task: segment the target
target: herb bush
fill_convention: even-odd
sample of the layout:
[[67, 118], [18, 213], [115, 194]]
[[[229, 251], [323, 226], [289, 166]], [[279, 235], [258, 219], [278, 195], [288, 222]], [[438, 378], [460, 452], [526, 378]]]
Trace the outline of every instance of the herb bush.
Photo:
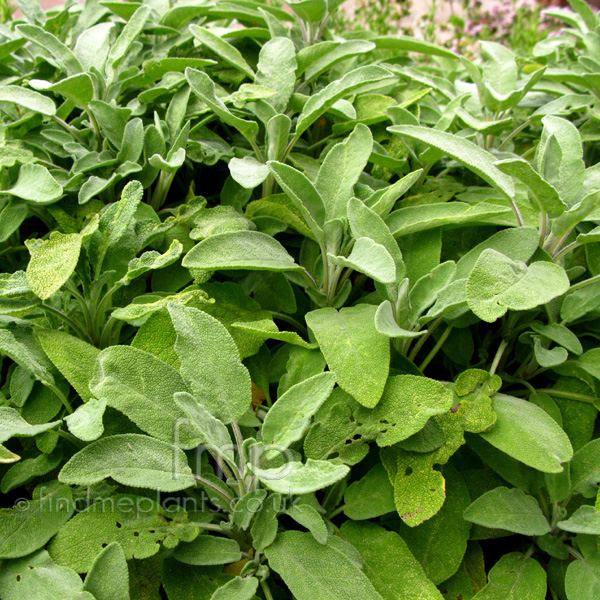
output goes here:
[[598, 484], [600, 480], [600, 439], [596, 425], [600, 371], [600, 169], [597, 158], [600, 57], [596, 17], [582, 0], [572, 0], [574, 11], [552, 10], [567, 24], [563, 35], [540, 42], [526, 61], [497, 43], [485, 42], [477, 64], [423, 40], [352, 31], [345, 39], [328, 31], [327, 22], [338, 1], [264, 2], [88, 2], [43, 14], [36, 1], [20, 1], [24, 17], [1, 26], [0, 351], [3, 357], [0, 409], [0, 597], [4, 600], [136, 599], [459, 600], [596, 600], [600, 595]]

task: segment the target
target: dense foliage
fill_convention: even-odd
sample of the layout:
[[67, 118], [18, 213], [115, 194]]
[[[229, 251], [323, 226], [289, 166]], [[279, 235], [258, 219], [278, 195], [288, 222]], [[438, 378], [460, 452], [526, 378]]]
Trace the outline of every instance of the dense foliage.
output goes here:
[[0, 26], [0, 353], [3, 357], [0, 402], [0, 595], [3, 600], [253, 600], [507, 600], [597, 600], [600, 595], [600, 433], [596, 423], [600, 400], [600, 171], [599, 167], [600, 21], [582, 0], [551, 13], [565, 22], [564, 34], [539, 42], [525, 61], [498, 43], [482, 42], [482, 60], [474, 62], [425, 41], [356, 30], [342, 38], [327, 27], [338, 0], [182, 2], [72, 2], [46, 15], [33, 0], [19, 1], [25, 16]]

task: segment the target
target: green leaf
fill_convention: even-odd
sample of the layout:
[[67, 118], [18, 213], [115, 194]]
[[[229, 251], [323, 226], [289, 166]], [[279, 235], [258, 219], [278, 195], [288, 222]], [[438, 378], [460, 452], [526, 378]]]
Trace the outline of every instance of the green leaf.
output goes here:
[[361, 66], [347, 73], [339, 79], [334, 81], [318, 92], [310, 97], [304, 106], [296, 125], [295, 138], [299, 138], [316, 120], [339, 100], [373, 84], [381, 82], [392, 77], [392, 72], [380, 66]]
[[568, 120], [552, 115], [547, 115], [541, 120], [544, 126], [541, 138], [536, 150], [535, 161], [537, 172], [556, 189], [561, 199], [569, 205], [574, 200], [581, 189], [584, 180], [585, 168], [581, 138], [578, 129]]
[[255, 77], [255, 73], [245, 60], [240, 52], [232, 45], [208, 29], [192, 24], [189, 28], [194, 38], [233, 67], [243, 73], [253, 81]]
[[579, 338], [565, 326], [557, 323], [552, 323], [547, 325], [543, 325], [539, 323], [532, 323], [531, 326], [534, 331], [545, 338], [555, 342], [576, 355], [581, 355], [583, 351]]
[[63, 194], [63, 189], [61, 186], [45, 167], [37, 164], [25, 164], [20, 167], [19, 174], [16, 183], [10, 188], [3, 192], [27, 201], [35, 205], [44, 205], [53, 203], [60, 199]]
[[392, 50], [395, 52], [420, 52], [428, 55], [444, 57], [454, 59], [458, 58], [456, 54], [451, 51], [432, 43], [414, 37], [389, 35], [374, 38], [373, 41], [378, 49], [383, 50]]
[[365, 407], [374, 407], [381, 397], [388, 376], [390, 355], [389, 339], [375, 329], [375, 315], [377, 307], [365, 304], [361, 304], [354, 307], [348, 307], [337, 311], [332, 308], [323, 308], [306, 314], [306, 321], [316, 338], [331, 370], [335, 373], [339, 386], [357, 399]]
[[114, 28], [114, 23], [110, 22], [103, 22], [83, 30], [77, 39], [74, 49], [74, 53], [82, 66], [84, 71], [90, 71], [91, 67], [96, 67], [98, 71], [103, 72], [105, 63], [110, 47], [109, 41], [111, 32]]
[[488, 528], [502, 529], [529, 536], [541, 536], [549, 533], [551, 529], [536, 499], [517, 488], [498, 487], [478, 497], [464, 512], [464, 519]]
[[85, 580], [83, 589], [93, 595], [96, 600], [130, 600], [129, 585], [129, 574], [125, 554], [118, 542], [113, 542], [106, 547], [98, 556], [94, 562]]
[[367, 431], [372, 431], [376, 436], [377, 444], [382, 447], [392, 445], [406, 439], [421, 430], [433, 415], [442, 414], [450, 410], [454, 399], [452, 391], [441, 382], [429, 378], [412, 375], [399, 375], [389, 377], [382, 396], [376, 407], [372, 409], [362, 408], [357, 413], [358, 420], [363, 424]]
[[0, 88], [0, 102], [6, 102], [13, 103], [25, 108], [47, 116], [52, 116], [56, 114], [56, 107], [53, 101], [49, 98], [35, 91], [16, 85], [2, 85]]
[[473, 597], [473, 600], [545, 600], [547, 590], [546, 573], [536, 560], [529, 558], [518, 552], [512, 552], [501, 557], [499, 561], [493, 566], [488, 575], [489, 581], [487, 585]]
[[175, 549], [173, 556], [181, 562], [191, 565], [221, 565], [239, 561], [242, 557], [239, 545], [236, 541], [228, 538], [218, 537], [210, 535], [200, 535], [193, 541], [187, 543], [179, 544]]
[[575, 452], [571, 464], [571, 482], [572, 488], [576, 493], [580, 493], [589, 498], [596, 496], [600, 479], [600, 438], [589, 442]]
[[85, 109], [88, 104], [94, 97], [94, 86], [93, 81], [90, 75], [86, 73], [79, 73], [54, 83], [43, 80], [31, 80], [30, 85], [35, 88], [41, 90], [49, 90], [61, 95], [68, 100], [72, 101], [77, 105]]
[[202, 444], [214, 450], [214, 452], [232, 462], [234, 462], [233, 446], [231, 437], [225, 425], [220, 421], [211, 415], [192, 395], [185, 392], [179, 392], [174, 395], [175, 401], [187, 415], [199, 434]]
[[326, 216], [326, 209], [323, 199], [310, 179], [300, 171], [288, 165], [274, 161], [269, 161], [268, 166], [280, 186], [289, 198], [305, 220], [316, 239], [322, 238], [322, 228], [325, 222]]
[[289, 462], [280, 468], [262, 469], [252, 464], [248, 465], [267, 489], [283, 494], [307, 494], [327, 487], [344, 478], [349, 472], [349, 467], [327, 461], [309, 459], [305, 464], [298, 462]]
[[352, 483], [347, 489], [344, 496], [344, 514], [354, 521], [370, 519], [395, 511], [394, 490], [383, 465], [378, 464], [368, 471], [366, 475], [359, 480]]
[[392, 338], [406, 339], [419, 337], [427, 333], [425, 331], [415, 332], [401, 328], [397, 323], [394, 316], [392, 303], [386, 300], [378, 307], [375, 317], [375, 325], [378, 332]]
[[472, 311], [484, 321], [493, 322], [510, 310], [528, 310], [544, 304], [566, 292], [570, 286], [569, 280], [563, 268], [557, 264], [543, 261], [535, 262], [528, 266], [522, 262], [513, 260], [494, 249], [486, 249], [480, 255], [467, 280], [467, 300]]
[[80, 439], [87, 442], [98, 439], [104, 432], [103, 418], [107, 405], [106, 399], [101, 399], [91, 398], [87, 403], [80, 406], [71, 414], [64, 419], [71, 433]]
[[464, 435], [465, 431], [476, 433], [489, 429], [494, 423], [496, 417], [489, 404], [488, 385], [481, 390], [463, 396], [454, 410], [434, 417], [443, 433], [445, 443], [433, 451], [424, 453], [404, 450], [398, 445], [382, 448], [380, 455], [394, 489], [394, 496], [397, 510], [403, 521], [412, 528], [434, 516], [444, 504], [445, 496], [445, 481], [443, 475], [435, 466], [446, 464], [450, 458], [465, 442]]
[[88, 402], [92, 397], [88, 384], [92, 377], [96, 360], [101, 351], [81, 339], [60, 331], [48, 329], [36, 329], [36, 336], [41, 346], [52, 362], [82, 398], [84, 402]]
[[332, 536], [326, 546], [319, 544], [310, 533], [304, 533], [296, 531], [288, 531], [278, 535], [274, 543], [265, 550], [271, 568], [281, 576], [297, 600], [313, 600], [317, 597], [321, 600], [377, 600], [381, 600], [381, 596], [354, 560], [354, 549], [338, 538]]
[[69, 279], [77, 266], [83, 242], [94, 233], [98, 226], [98, 218], [90, 221], [80, 233], [64, 234], [57, 232], [53, 232], [50, 237], [37, 245], [35, 249], [31, 248], [32, 254], [26, 272], [28, 282], [32, 291], [41, 299], [46, 300], [59, 290]]
[[461, 163], [497, 189], [509, 199], [514, 198], [515, 190], [512, 179], [500, 171], [496, 165], [494, 156], [471, 141], [446, 132], [414, 125], [390, 126], [387, 130], [413, 141], [424, 143], [448, 155]]
[[4, 559], [21, 557], [29, 554], [45, 545], [71, 517], [74, 511], [74, 507], [71, 488], [61, 485], [55, 485], [51, 482], [47, 484], [43, 484], [35, 491], [32, 501], [22, 501], [24, 506], [0, 510], [0, 558]]
[[[235, 341], [242, 359], [255, 354], [262, 345], [262, 339], [256, 329], [252, 329], [254, 323], [262, 328], [262, 324], [272, 332], [274, 324], [270, 313], [261, 309], [258, 303], [246, 293], [242, 287], [232, 282], [213, 282], [199, 286], [214, 302], [200, 305], [195, 302], [190, 305], [198, 307], [205, 312], [219, 320], [226, 328]], [[265, 325], [267, 320], [271, 322], [270, 326]], [[274, 272], [278, 275], [284, 277], [281, 273]], [[251, 327], [246, 331], [245, 326]]]
[[56, 421], [37, 425], [33, 425], [24, 420], [16, 409], [4, 406], [0, 406], [0, 444], [13, 437], [32, 437], [51, 429], [60, 423], [60, 421]]
[[232, 158], [229, 164], [229, 169], [232, 177], [238, 184], [247, 189], [253, 189], [262, 183], [269, 176], [269, 170], [268, 166], [260, 162], [251, 156], [247, 156], [242, 159]]
[[480, 223], [494, 223], [498, 221], [503, 225], [511, 211], [508, 207], [486, 202], [472, 204], [456, 201], [441, 204], [439, 203], [417, 206], [409, 206], [393, 211], [386, 219], [386, 223], [395, 238], [425, 231], [444, 226]]
[[183, 267], [207, 270], [227, 270], [238, 269], [280, 271], [299, 271], [303, 270], [287, 252], [281, 244], [269, 235], [256, 231], [232, 231], [213, 235], [203, 240], [191, 249], [182, 261]]
[[[126, 559], [146, 559], [156, 554], [160, 548], [160, 541], [172, 547], [179, 541], [192, 541], [198, 534], [198, 527], [186, 523], [186, 514], [171, 513], [161, 507], [160, 503], [146, 496], [138, 496], [118, 494], [99, 498], [96, 503], [93, 495], [82, 504], [85, 508], [64, 525], [50, 544], [49, 551], [54, 560], [80, 573], [89, 572], [103, 548], [114, 542], [118, 542], [124, 552]], [[129, 563], [130, 571], [130, 584], [135, 564], [135, 561]]]
[[285, 511], [285, 514], [310, 531], [315, 539], [321, 544], [326, 544], [328, 539], [328, 530], [323, 518], [315, 508], [308, 504], [296, 504]]
[[370, 129], [365, 125], [359, 123], [354, 130], [344, 141], [337, 144], [330, 149], [322, 163], [314, 186], [325, 203], [327, 218], [332, 219], [346, 217], [348, 203], [353, 195], [353, 189], [364, 169], [372, 152], [373, 138]]
[[262, 46], [259, 56], [255, 83], [276, 90], [276, 94], [266, 99], [267, 103], [271, 105], [279, 113], [284, 113], [295, 86], [297, 65], [295, 48], [293, 42], [285, 37], [273, 37]]
[[52, 386], [56, 383], [54, 377], [55, 372], [52, 364], [43, 351], [34, 335], [33, 330], [26, 321], [23, 321], [15, 326], [0, 328], [0, 353], [9, 357], [24, 369], [32, 374], [34, 378], [40, 381], [45, 385]]
[[182, 450], [168, 443], [138, 434], [121, 434], [104, 438], [94, 442], [75, 454], [62, 469], [58, 477], [61, 482], [73, 485], [91, 485], [109, 477], [124, 485], [170, 492], [181, 490], [195, 486], [195, 481], [185, 455]]
[[206, 313], [194, 308], [171, 304], [168, 308], [177, 336], [175, 350], [181, 362], [180, 372], [189, 381], [192, 392], [198, 402], [213, 415], [227, 424], [240, 418], [250, 408], [251, 396], [251, 383], [249, 373], [240, 360], [238, 351], [234, 341], [221, 323]]
[[199, 442], [198, 434], [186, 421], [186, 415], [173, 399], [173, 395], [177, 392], [188, 391], [188, 386], [176, 370], [147, 352], [128, 346], [112, 346], [104, 350], [99, 354], [89, 387], [95, 397], [106, 400], [108, 405], [123, 413], [144, 431], [165, 442], [174, 443], [184, 448], [194, 448]]
[[317, 343], [310, 343], [301, 338], [296, 332], [288, 331], [281, 331], [271, 319], [264, 319], [257, 321], [236, 323], [232, 323], [233, 335], [237, 331], [255, 337], [260, 340], [274, 339], [307, 349], [313, 349], [317, 347]]
[[185, 71], [186, 78], [193, 92], [200, 97], [219, 118], [225, 123], [237, 129], [245, 137], [250, 140], [255, 140], [258, 134], [259, 128], [256, 122], [244, 120], [232, 114], [215, 92], [215, 85], [208, 75], [203, 72], [188, 67]]
[[563, 469], [562, 463], [571, 460], [574, 451], [566, 434], [554, 420], [541, 408], [529, 402], [515, 397], [497, 393], [492, 398], [492, 407], [497, 416], [496, 425], [490, 430], [479, 434], [488, 442], [503, 452], [525, 464], [545, 473], [560, 473]]
[[67, 567], [58, 565], [53, 561], [45, 550], [40, 550], [25, 557], [2, 563], [2, 569], [0, 573], [0, 593], [2, 597], [14, 600], [55, 600], [59, 598], [73, 598], [76, 593], [82, 589], [83, 584], [77, 572]]
[[243, 578], [238, 576], [221, 587], [214, 592], [210, 600], [251, 600], [255, 597], [255, 593], [258, 587], [259, 580], [254, 577], [249, 577]]
[[335, 373], [325, 372], [313, 376], [289, 388], [275, 403], [270, 409], [264, 420], [261, 432], [264, 444], [273, 446], [279, 451], [290, 447], [292, 443], [303, 438], [309, 427], [311, 419], [317, 411], [330, 395], [336, 382]]
[[393, 258], [384, 246], [374, 241], [369, 237], [360, 237], [356, 240], [349, 257], [337, 256], [328, 253], [328, 259], [333, 264], [342, 267], [348, 267], [363, 273], [375, 280], [385, 284], [390, 284], [395, 282], [397, 278], [396, 266]]
[[[462, 518], [463, 511], [470, 503], [469, 492], [460, 473], [454, 470], [451, 466], [447, 465], [444, 469], [444, 476], [446, 480], [446, 499], [440, 511], [430, 519], [416, 527], [401, 525], [398, 531], [415, 557], [420, 563], [427, 577], [435, 584], [439, 585], [455, 574], [464, 558], [470, 533], [471, 525]], [[443, 539], [443, 543], [438, 542]]]
[[578, 508], [569, 518], [558, 522], [558, 527], [564, 531], [578, 534], [593, 535], [600, 535], [600, 512], [594, 506], [584, 505]]
[[278, 526], [277, 516], [281, 507], [281, 496], [277, 494], [272, 494], [263, 501], [260, 510], [254, 517], [252, 521], [251, 531], [253, 546], [257, 551], [262, 553], [266, 547], [267, 547], [274, 541], [277, 534]]
[[168, 249], [162, 254], [156, 251], [149, 251], [145, 252], [139, 257], [134, 258], [129, 262], [128, 269], [123, 281], [130, 281], [151, 270], [161, 269], [176, 262], [183, 252], [183, 245], [177, 240], [173, 240]]
[[52, 62], [69, 76], [82, 72], [83, 69], [79, 61], [70, 49], [61, 41], [56, 36], [36, 25], [25, 24], [17, 26], [17, 31], [24, 37], [41, 48], [52, 56]]
[[397, 243], [388, 227], [381, 217], [373, 210], [356, 198], [351, 198], [347, 206], [348, 219], [352, 233], [355, 238], [367, 237], [384, 247], [393, 259], [396, 267], [396, 279], [399, 280], [403, 278], [406, 270], [402, 255]]
[[9, 450], [4, 446], [0, 444], [0, 465], [5, 464], [9, 464], [17, 462], [21, 459], [21, 457]]
[[496, 162], [496, 167], [505, 173], [517, 179], [526, 185], [533, 195], [540, 209], [547, 213], [551, 217], [557, 217], [565, 211], [567, 206], [561, 199], [556, 189], [536, 172], [530, 163], [523, 159], [516, 158], [514, 159], [506, 159]]
[[576, 560], [570, 563], [567, 569], [565, 579], [565, 588], [568, 600], [592, 600], [598, 597], [600, 593], [600, 553], [594, 552], [584, 557], [583, 560]]
[[130, 49], [142, 31], [150, 15], [151, 11], [150, 7], [142, 4], [138, 7], [122, 29], [116, 40], [111, 44], [107, 60], [107, 72], [110, 82], [115, 71], [128, 54]]
[[[341, 535], [357, 549], [364, 563], [364, 572], [380, 595], [385, 600], [442, 600], [442, 595], [431, 582], [400, 536], [396, 532], [386, 530], [373, 523], [365, 522], [358, 523], [347, 520], [341, 527]], [[356, 598], [349, 595], [348, 598]]]
[[436, 300], [441, 291], [445, 289], [450, 284], [456, 273], [456, 264], [452, 261], [447, 261], [435, 267], [430, 273], [425, 275], [415, 282], [410, 291], [409, 298], [410, 308], [408, 316], [409, 321], [413, 326], [417, 323], [419, 318]]

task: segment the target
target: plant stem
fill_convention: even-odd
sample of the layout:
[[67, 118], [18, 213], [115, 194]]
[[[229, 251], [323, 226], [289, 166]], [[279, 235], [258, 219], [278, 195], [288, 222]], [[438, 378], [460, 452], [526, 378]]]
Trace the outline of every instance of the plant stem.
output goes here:
[[223, 490], [219, 487], [208, 480], [200, 476], [194, 474], [193, 476], [195, 480], [204, 485], [210, 488], [224, 498], [228, 503], [231, 506], [233, 502], [233, 498]]
[[497, 351], [493, 361], [489, 372], [491, 377], [494, 375], [497, 369], [501, 359], [508, 345], [508, 340], [503, 339], [500, 344]]
[[576, 291], [590, 285], [600, 282], [600, 275], [597, 275], [585, 280], [571, 286], [568, 292], [569, 293]]
[[422, 371], [425, 369], [436, 355], [447, 339], [454, 327], [453, 325], [449, 325], [444, 332], [438, 341], [426, 357], [418, 368]]
[[273, 600], [273, 596], [266, 580], [262, 580], [260, 585], [262, 589], [265, 596], [265, 600]]
[[83, 330], [79, 324], [67, 315], [52, 306], [42, 302], [42, 307], [48, 312], [58, 317], [68, 324], [72, 328], [84, 339], [91, 341], [90, 336]]
[[443, 321], [442, 317], [440, 317], [434, 321], [428, 329], [425, 335], [420, 338], [413, 349], [408, 357], [413, 362], [417, 355], [420, 350], [433, 332], [439, 325]]
[[274, 319], [278, 319], [283, 321], [291, 325], [303, 333], [307, 335], [307, 328], [294, 318], [284, 313], [279, 312], [275, 311], [270, 311]]
[[545, 388], [540, 389], [536, 389], [537, 393], [545, 393], [551, 396], [578, 401], [591, 404], [595, 404], [599, 402], [599, 399], [595, 397], [577, 393], [551, 389]]

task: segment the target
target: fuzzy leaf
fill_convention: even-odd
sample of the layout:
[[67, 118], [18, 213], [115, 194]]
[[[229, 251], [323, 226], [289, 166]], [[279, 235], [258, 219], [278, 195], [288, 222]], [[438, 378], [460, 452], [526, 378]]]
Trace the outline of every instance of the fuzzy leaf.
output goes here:
[[181, 363], [180, 373], [189, 381], [193, 395], [203, 407], [226, 424], [238, 419], [250, 408], [251, 396], [251, 383], [249, 373], [240, 360], [238, 351], [234, 341], [221, 323], [209, 315], [197, 309], [173, 304], [168, 306], [170, 316], [177, 335], [175, 349]]
[[98, 439], [104, 432], [103, 418], [107, 405], [106, 399], [101, 399], [91, 398], [87, 403], [80, 406], [71, 414], [64, 419], [71, 433], [81, 440], [88, 442]]
[[130, 600], [129, 587], [129, 574], [125, 554], [118, 542], [112, 542], [100, 553], [94, 562], [85, 580], [83, 589], [93, 595], [96, 600]]
[[570, 563], [567, 569], [565, 579], [565, 588], [568, 600], [594, 600], [600, 593], [600, 553], [596, 552], [585, 556], [583, 560], [576, 560]]
[[42, 484], [35, 492], [32, 500], [26, 503], [25, 508], [19, 507], [0, 510], [0, 558], [5, 559], [25, 556], [45, 545], [70, 518], [74, 511], [74, 507], [71, 489], [63, 485], [55, 485], [51, 483], [46, 486]]
[[160, 542], [166, 541], [173, 547], [178, 540], [191, 542], [198, 534], [198, 528], [184, 522], [185, 514], [170, 513], [161, 507], [159, 503], [146, 496], [137, 496], [119, 494], [100, 499], [98, 503], [91, 501], [89, 505], [64, 525], [49, 545], [49, 552], [56, 561], [81, 573], [89, 571], [103, 548], [114, 542], [118, 542], [124, 552], [126, 559], [145, 559], [155, 555], [160, 550]]
[[195, 486], [195, 480], [182, 450], [165, 442], [138, 434], [121, 434], [107, 437], [94, 442], [75, 454], [62, 469], [59, 475], [59, 481], [73, 485], [91, 485], [109, 477], [125, 485], [169, 492], [181, 490]]
[[335, 373], [325, 372], [311, 377], [289, 388], [275, 403], [265, 417], [261, 431], [264, 443], [276, 447], [278, 451], [289, 448], [292, 443], [303, 438], [309, 427], [311, 418], [328, 398], [335, 384]]
[[389, 339], [375, 329], [375, 315], [377, 308], [371, 305], [361, 304], [354, 307], [343, 308], [339, 312], [332, 308], [325, 308], [307, 313], [306, 322], [315, 335], [330, 368], [336, 374], [338, 384], [364, 406], [369, 407], [375, 406], [381, 397], [388, 376], [390, 355]]
[[347, 521], [342, 525], [341, 533], [358, 551], [364, 563], [364, 572], [384, 600], [442, 600], [442, 595], [430, 581], [402, 538], [395, 532], [386, 530], [373, 523], [365, 522], [358, 523]]
[[495, 164], [495, 160], [493, 155], [470, 141], [447, 132], [413, 125], [389, 126], [388, 131], [414, 141], [424, 143], [450, 156], [460, 162], [509, 198], [513, 198], [515, 194], [514, 185], [511, 178], [500, 171]]
[[44, 205], [53, 203], [60, 199], [63, 194], [63, 189], [61, 186], [45, 167], [37, 164], [25, 164], [21, 166], [17, 180], [12, 187], [3, 192], [22, 199], [36, 205]]
[[298, 600], [313, 600], [317, 597], [321, 600], [381, 600], [381, 597], [367, 577], [353, 559], [349, 557], [349, 551], [355, 552], [352, 547], [346, 548], [347, 543], [335, 537], [330, 539], [326, 546], [319, 544], [310, 533], [303, 533], [296, 531], [288, 531], [278, 535], [274, 543], [265, 550], [271, 568], [279, 574]]
[[247, 189], [253, 189], [262, 183], [266, 179], [269, 174], [269, 170], [268, 166], [260, 162], [253, 157], [247, 156], [242, 159], [232, 158], [229, 164], [229, 169], [232, 177], [238, 184]]
[[256, 231], [232, 231], [213, 235], [203, 240], [190, 250], [184, 258], [182, 263], [184, 267], [208, 270], [227, 270], [238, 269], [280, 271], [301, 271], [302, 267], [296, 264], [294, 260], [280, 243], [270, 236], [264, 233]]
[[480, 434], [484, 439], [497, 448], [516, 459], [525, 464], [546, 473], [559, 473], [563, 471], [562, 463], [571, 460], [574, 451], [566, 434], [554, 420], [542, 409], [534, 404], [518, 398], [498, 393], [493, 396], [493, 409], [497, 416], [497, 420], [494, 428]]
[[243, 578], [238, 576], [227, 583], [215, 591], [209, 600], [252, 600], [255, 596], [259, 581], [254, 577], [249, 577]]
[[528, 310], [544, 304], [566, 292], [570, 285], [567, 275], [563, 268], [557, 264], [541, 261], [535, 262], [528, 266], [520, 261], [515, 261], [492, 249], [486, 249], [481, 254], [467, 280], [467, 300], [471, 309], [478, 317], [488, 322], [493, 322], [510, 310]]
[[518, 552], [514, 552], [505, 555], [493, 566], [488, 575], [489, 581], [487, 585], [473, 597], [473, 600], [545, 600], [547, 590], [546, 573], [536, 560], [529, 558]]
[[61, 421], [56, 421], [37, 425], [33, 425], [24, 420], [16, 409], [9, 407], [0, 407], [0, 444], [13, 437], [32, 437], [55, 427]]
[[356, 241], [349, 256], [345, 257], [328, 254], [329, 261], [333, 264], [343, 267], [347, 267], [363, 273], [375, 280], [385, 284], [390, 284], [395, 282], [397, 277], [395, 261], [384, 246], [374, 241], [368, 237], [359, 237]]
[[366, 475], [359, 480], [352, 483], [347, 489], [344, 496], [344, 514], [354, 521], [370, 519], [395, 511], [394, 490], [383, 466], [379, 464], [369, 470]]
[[541, 536], [549, 533], [551, 529], [536, 499], [517, 488], [498, 487], [478, 497], [464, 512], [464, 518], [479, 525], [496, 529], [502, 529], [529, 536]]
[[191, 565], [221, 565], [236, 562], [240, 560], [242, 555], [239, 546], [236, 541], [227, 538], [208, 535], [200, 535], [193, 541], [178, 545], [175, 550], [173, 556], [181, 562]]
[[600, 535], [600, 512], [594, 506], [584, 505], [578, 508], [569, 518], [558, 522], [558, 527], [564, 531], [578, 534], [593, 535]]
[[10, 102], [44, 115], [52, 116], [56, 114], [56, 107], [53, 101], [49, 98], [35, 91], [16, 85], [2, 85], [0, 88], [0, 102]]
[[279, 468], [263, 469], [250, 464], [251, 469], [268, 489], [283, 494], [307, 494], [329, 486], [344, 478], [349, 472], [349, 468], [345, 465], [336, 464], [327, 461], [308, 459], [305, 465], [299, 462], [290, 462]]
[[144, 431], [165, 442], [175, 443], [185, 448], [194, 448], [199, 442], [199, 436], [187, 422], [186, 415], [173, 399], [174, 393], [188, 391], [188, 386], [176, 370], [147, 352], [128, 346], [112, 346], [102, 351], [98, 357], [94, 373], [89, 385], [95, 397], [106, 400], [108, 405], [123, 413]]

